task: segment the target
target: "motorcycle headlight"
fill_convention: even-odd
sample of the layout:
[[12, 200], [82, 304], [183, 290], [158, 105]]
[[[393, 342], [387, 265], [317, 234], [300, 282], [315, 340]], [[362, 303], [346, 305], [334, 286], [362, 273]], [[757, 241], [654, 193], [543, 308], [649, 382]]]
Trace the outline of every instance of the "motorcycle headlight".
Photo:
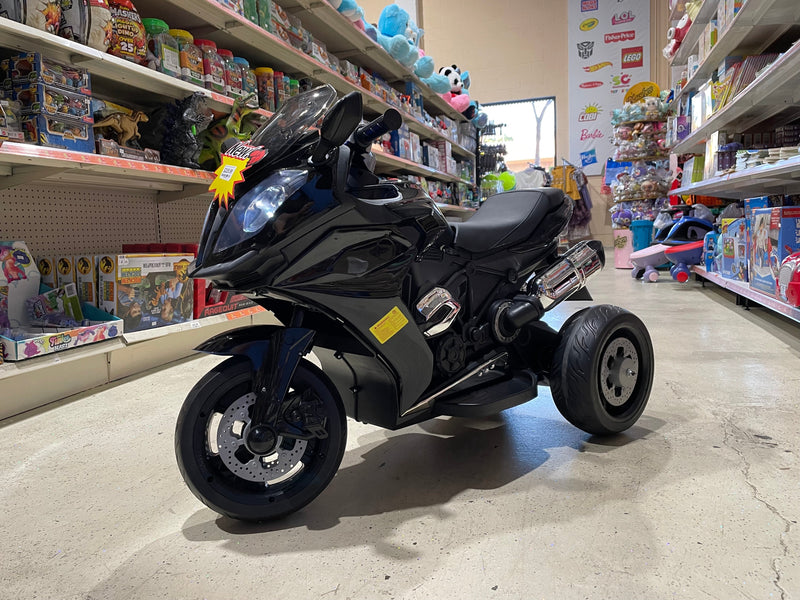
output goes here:
[[298, 191], [308, 180], [308, 170], [282, 170], [274, 173], [256, 185], [236, 201], [223, 227], [215, 246], [215, 252], [222, 252], [253, 237], [262, 231], [275, 216], [285, 201]]

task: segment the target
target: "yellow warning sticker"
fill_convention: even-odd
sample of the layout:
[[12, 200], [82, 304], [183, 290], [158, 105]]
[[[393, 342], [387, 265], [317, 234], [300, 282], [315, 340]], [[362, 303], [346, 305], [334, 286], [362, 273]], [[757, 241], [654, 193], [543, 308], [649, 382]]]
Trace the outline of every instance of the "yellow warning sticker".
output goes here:
[[398, 307], [396, 306], [376, 323], [370, 327], [370, 331], [381, 344], [383, 344], [390, 339], [406, 325], [408, 324], [408, 320]]

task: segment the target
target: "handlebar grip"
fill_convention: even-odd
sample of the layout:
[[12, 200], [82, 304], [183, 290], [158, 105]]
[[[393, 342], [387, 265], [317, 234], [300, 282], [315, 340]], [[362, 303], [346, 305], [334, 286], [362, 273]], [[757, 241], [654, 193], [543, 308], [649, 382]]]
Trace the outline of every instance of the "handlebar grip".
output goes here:
[[389, 108], [385, 113], [366, 125], [358, 129], [354, 135], [354, 139], [357, 144], [364, 148], [368, 148], [373, 142], [387, 133], [398, 129], [402, 126], [403, 120], [400, 112], [393, 108]]

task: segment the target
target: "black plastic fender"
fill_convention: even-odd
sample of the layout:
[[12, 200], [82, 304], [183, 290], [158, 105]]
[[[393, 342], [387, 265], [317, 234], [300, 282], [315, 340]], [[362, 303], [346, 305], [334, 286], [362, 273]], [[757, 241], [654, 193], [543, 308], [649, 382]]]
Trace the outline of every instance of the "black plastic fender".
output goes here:
[[290, 382], [301, 359], [313, 346], [314, 331], [306, 328], [288, 328], [278, 325], [261, 325], [236, 329], [216, 336], [199, 345], [195, 350], [210, 354], [232, 356], [245, 356], [250, 360], [255, 376], [253, 380], [253, 390], [257, 395], [268, 394], [270, 404], [282, 402], [288, 390]]

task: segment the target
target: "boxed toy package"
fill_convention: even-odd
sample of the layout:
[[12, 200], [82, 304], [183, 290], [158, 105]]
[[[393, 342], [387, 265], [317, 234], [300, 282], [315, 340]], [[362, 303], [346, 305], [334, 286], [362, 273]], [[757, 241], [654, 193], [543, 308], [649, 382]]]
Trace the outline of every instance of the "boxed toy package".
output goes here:
[[82, 322], [84, 318], [75, 284], [68, 284], [63, 287], [45, 291], [34, 297], [26, 300], [29, 319], [31, 324], [42, 326], [50, 325], [63, 326], [68, 325], [65, 321], [75, 322], [68, 324], [73, 326]]
[[750, 261], [751, 273], [751, 287], [777, 298], [777, 279], [781, 263], [791, 254], [800, 250], [800, 207], [757, 208], [753, 214]]
[[93, 153], [95, 147], [92, 128], [90, 124], [57, 117], [39, 114], [21, 117], [20, 124], [25, 136], [25, 142], [80, 152]]
[[722, 248], [720, 267], [720, 273], [724, 278], [748, 282], [748, 275], [747, 231], [745, 219], [741, 218], [733, 220], [723, 220], [719, 241]]
[[10, 60], [10, 78], [14, 84], [23, 83], [43, 83], [57, 86], [63, 89], [91, 96], [90, 75], [86, 69], [62, 64], [51, 60], [36, 52], [17, 55]]
[[130, 332], [179, 323], [193, 319], [193, 287], [188, 275], [189, 264], [195, 259], [192, 255], [149, 254], [143, 255], [122, 254], [117, 256], [116, 315], [122, 318], [125, 325], [125, 330]]
[[720, 234], [716, 232], [712, 231], [706, 234], [704, 238], [703, 256], [704, 258], [703, 263], [707, 272], [719, 272], [721, 268], [721, 251], [719, 248], [719, 244]]
[[97, 278], [97, 297], [98, 307], [104, 311], [112, 315], [116, 315], [116, 305], [117, 297], [116, 292], [118, 273], [117, 254], [106, 253], [94, 256], [94, 261]]
[[37, 83], [26, 83], [14, 86], [14, 99], [21, 105], [21, 115], [42, 114], [60, 117], [64, 119], [75, 119], [89, 124], [93, 123], [92, 110], [92, 101], [90, 97], [83, 94], [62, 90], [52, 85]]
[[70, 283], [74, 284], [76, 282], [75, 271], [74, 256], [69, 255], [58, 256], [56, 260], [56, 287], [62, 287]]
[[56, 271], [54, 258], [46, 257], [42, 257], [37, 260], [37, 267], [41, 276], [41, 283], [51, 288], [56, 288]]
[[257, 306], [255, 302], [242, 295], [225, 292], [219, 290], [212, 286], [212, 282], [197, 278], [194, 282], [194, 318], [198, 319], [252, 308]]
[[9, 242], [0, 241], [0, 286], [7, 288], [3, 295], [7, 305], [6, 314], [6, 319], [9, 323], [8, 327], [21, 327], [29, 324], [26, 301], [38, 295], [40, 286], [40, 276], [32, 256], [24, 242], [17, 241]]
[[82, 303], [87, 303], [93, 306], [98, 306], [97, 293], [97, 281], [96, 270], [94, 262], [94, 257], [90, 255], [75, 255], [74, 262], [75, 281], [79, 298]]

